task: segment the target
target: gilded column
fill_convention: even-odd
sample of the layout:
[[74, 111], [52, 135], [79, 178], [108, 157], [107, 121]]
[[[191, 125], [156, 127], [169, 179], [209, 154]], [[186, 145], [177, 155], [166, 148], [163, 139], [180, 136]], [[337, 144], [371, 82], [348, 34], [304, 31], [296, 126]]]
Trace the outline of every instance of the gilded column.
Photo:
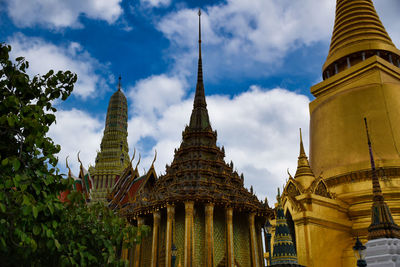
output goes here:
[[158, 238], [159, 234], [160, 216], [161, 218], [160, 213], [159, 211], [155, 211], [153, 214], [153, 231], [152, 246], [152, 250], [151, 267], [157, 267], [158, 248]]
[[234, 267], [234, 253], [233, 234], [233, 226], [232, 221], [233, 215], [233, 211], [232, 207], [228, 207], [227, 209], [226, 207], [226, 226], [227, 232], [226, 230], [227, 236], [226, 234], [227, 248], [227, 267]]
[[174, 205], [168, 204], [167, 207], [167, 218], [166, 237], [166, 244], [165, 263], [165, 267], [171, 267], [171, 250], [172, 244], [173, 222], [175, 215], [175, 209]]
[[[141, 243], [139, 244], [137, 244], [135, 248], [134, 266], [136, 267], [140, 267], [140, 257], [141, 247]], [[139, 216], [137, 220], [138, 234], [139, 238], [141, 234], [140, 229], [141, 227], [144, 223], [144, 218], [140, 217]]]
[[185, 238], [184, 259], [184, 267], [191, 267], [193, 259], [192, 256], [193, 242], [192, 244], [193, 224], [193, 220], [194, 202], [192, 201], [187, 201], [189, 202], [185, 202]]
[[212, 203], [208, 203], [205, 207], [205, 253], [206, 261], [205, 259], [206, 267], [212, 267], [213, 265], [213, 250], [214, 246], [213, 231], [213, 218], [214, 204]]
[[257, 238], [255, 228], [255, 214], [254, 212], [249, 214], [249, 217], [250, 237], [251, 257], [252, 259], [252, 267], [258, 267], [259, 265], [259, 259], [257, 245]]

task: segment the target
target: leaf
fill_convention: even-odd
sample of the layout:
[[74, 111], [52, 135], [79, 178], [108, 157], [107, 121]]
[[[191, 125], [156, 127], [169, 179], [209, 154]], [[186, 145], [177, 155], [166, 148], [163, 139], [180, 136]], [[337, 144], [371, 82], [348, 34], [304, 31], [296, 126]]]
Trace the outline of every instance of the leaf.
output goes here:
[[[51, 214], [55, 213], [54, 212], [54, 209], [51, 203], [47, 203], [49, 204], [47, 206]], [[57, 226], [54, 226], [54, 222], [56, 221], [53, 221], [53, 226], [55, 227]]]
[[6, 158], [2, 160], [2, 165], [5, 166], [7, 165], [9, 161], [8, 158]]
[[13, 118], [9, 117], [7, 117], [8, 124], [10, 127], [14, 127], [15, 120]]
[[23, 200], [22, 205], [30, 205], [31, 203], [27, 195], [23, 195]]
[[13, 167], [14, 171], [18, 171], [20, 167], [20, 165], [21, 165], [19, 160], [18, 159], [14, 159], [13, 162]]
[[6, 206], [2, 203], [0, 203], [0, 209], [4, 214], [6, 211]]
[[56, 239], [54, 239], [55, 247], [56, 245], [57, 249], [61, 249], [59, 248], [61, 247], [59, 241]]
[[31, 239], [31, 246], [33, 251], [36, 251], [37, 249], [37, 244], [35, 240], [33, 239]]
[[36, 225], [33, 227], [33, 233], [34, 235], [38, 235], [40, 233], [41, 229], [42, 228]]
[[38, 212], [39, 212], [37, 207], [36, 206], [32, 206], [32, 210], [34, 218], [37, 218], [38, 216]]

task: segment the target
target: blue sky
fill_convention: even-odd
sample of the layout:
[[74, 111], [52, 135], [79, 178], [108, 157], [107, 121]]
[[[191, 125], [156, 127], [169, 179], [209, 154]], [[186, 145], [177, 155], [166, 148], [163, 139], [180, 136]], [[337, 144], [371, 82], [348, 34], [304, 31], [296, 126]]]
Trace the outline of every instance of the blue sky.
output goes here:
[[[179, 146], [182, 131], [189, 120], [196, 80], [197, 62], [197, 9], [202, 9], [203, 68], [208, 107], [213, 128], [218, 131], [218, 143], [225, 146], [227, 162], [233, 161], [236, 169], [244, 174], [246, 188], [252, 186], [261, 200], [267, 195], [270, 203], [275, 202], [276, 187], [283, 185], [287, 177], [286, 168], [294, 175], [299, 149], [299, 127], [303, 129], [304, 142], [308, 150], [308, 103], [313, 99], [308, 89], [321, 80], [321, 68], [327, 55], [334, 20], [335, 0], [238, 0], [216, 1], [132, 0], [88, 0], [84, 1], [4, 0], [0, 2], [0, 41], [12, 44], [14, 57], [25, 56], [30, 63], [30, 75], [43, 74], [50, 69], [71, 70], [79, 74], [73, 95], [65, 102], [57, 103], [57, 123], [48, 134], [63, 147], [59, 156], [61, 169], [65, 171], [64, 162], [67, 155], [74, 159], [79, 149], [85, 165], [93, 164], [100, 144], [109, 97], [116, 89], [118, 76], [122, 74], [122, 86], [129, 103], [128, 141], [131, 153], [134, 147], [142, 154], [141, 172], [148, 169], [156, 148], [158, 153], [156, 168], [159, 174], [164, 173], [165, 164], [171, 162], [174, 149]], [[376, 9], [395, 44], [400, 46], [400, 22], [397, 17], [400, 12], [400, 2], [396, 0], [374, 0]], [[74, 160], [70, 165], [77, 174], [79, 164]]]

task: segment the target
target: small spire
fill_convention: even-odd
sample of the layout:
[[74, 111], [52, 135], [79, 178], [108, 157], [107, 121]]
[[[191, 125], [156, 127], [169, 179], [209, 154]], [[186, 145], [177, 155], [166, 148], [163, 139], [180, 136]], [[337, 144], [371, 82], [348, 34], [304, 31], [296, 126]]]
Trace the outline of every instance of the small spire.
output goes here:
[[309, 163], [307, 156], [305, 152], [303, 143], [302, 136], [301, 127], [300, 130], [300, 150], [298, 160], [298, 164], [297, 169], [295, 175], [295, 179], [301, 176], [307, 175], [308, 176], [314, 176]]
[[389, 208], [385, 202], [384, 199], [376, 169], [372, 151], [372, 147], [368, 129], [367, 120], [365, 117], [364, 120], [366, 131], [369, 151], [372, 173], [373, 195], [372, 213], [371, 220], [371, 224], [368, 228], [368, 239], [370, 240], [382, 238], [400, 238], [400, 227], [395, 223], [393, 219]]
[[299, 128], [300, 134], [300, 152], [299, 156], [300, 155], [299, 157], [306, 157], [305, 151], [304, 149], [302, 137], [302, 133], [301, 128]]
[[118, 79], [118, 91], [121, 91], [121, 74]]

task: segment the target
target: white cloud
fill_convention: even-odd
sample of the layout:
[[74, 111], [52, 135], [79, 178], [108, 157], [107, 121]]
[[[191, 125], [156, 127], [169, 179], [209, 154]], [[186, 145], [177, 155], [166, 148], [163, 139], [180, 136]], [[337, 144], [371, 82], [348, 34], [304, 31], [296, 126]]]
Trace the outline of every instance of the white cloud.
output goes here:
[[[253, 184], [255, 191], [262, 200], [266, 195], [273, 204], [276, 193], [276, 188], [282, 185], [287, 176], [286, 169], [290, 168], [291, 172], [295, 173], [299, 148], [299, 128], [303, 128], [303, 136], [308, 136], [308, 107], [309, 99], [305, 96], [279, 88], [270, 90], [263, 89], [253, 85], [249, 90], [231, 98], [224, 95], [215, 95], [207, 96], [208, 109], [213, 129], [218, 131], [218, 143], [225, 147], [227, 162], [233, 161], [238, 172], [244, 172], [246, 188]], [[148, 169], [154, 156], [154, 148], [158, 153], [156, 167], [158, 173], [165, 173], [165, 164], [171, 164], [175, 148], [179, 147], [182, 131], [189, 120], [192, 107], [193, 96], [185, 97], [182, 92], [185, 83], [174, 78], [162, 75], [151, 77], [140, 82], [127, 93], [132, 100], [130, 108], [134, 111], [128, 125], [130, 150], [140, 147], [140, 142], [147, 138], [154, 140], [154, 146], [145, 148], [141, 148], [142, 160], [141, 166]], [[175, 94], [170, 93], [172, 88], [177, 89]], [[141, 92], [148, 92], [149, 96], [145, 95]], [[305, 137], [305, 144], [308, 145], [308, 141]], [[151, 89], [151, 93], [147, 91]]]
[[380, 18], [392, 40], [397, 47], [400, 48], [400, 33], [398, 29], [400, 28], [400, 20], [398, 19], [398, 15], [400, 12], [400, 2], [397, 0], [391, 0], [379, 1], [375, 0], [374, 3], [376, 9]]
[[[203, 42], [205, 51], [204, 55], [210, 75], [221, 75], [221, 71], [232, 75], [263, 76], [276, 69], [286, 55], [300, 47], [309, 46], [321, 41], [328, 43], [332, 32], [335, 6], [335, 1], [329, 0], [301, 0], [297, 1], [287, 0], [273, 0], [269, 1], [259, 0], [250, 1], [234, 0], [229, 0], [224, 3], [220, 3], [206, 7], [201, 18], [202, 22]], [[176, 62], [176, 71], [181, 74], [192, 65], [196, 57], [195, 49], [198, 29], [196, 14], [197, 10], [184, 8], [165, 16], [156, 26], [171, 42], [174, 52], [170, 53]]]
[[123, 11], [120, 4], [123, 0], [87, 0], [83, 1], [79, 0], [70, 0], [66, 1], [60, 0], [55, 0], [51, 1], [45, 0], [32, 0], [28, 1], [24, 0], [6, 0], [7, 4], [7, 10], [9, 15], [16, 25], [22, 27], [30, 27], [38, 25], [48, 28], [79, 27], [83, 26], [79, 23], [79, 17], [83, 15], [89, 18], [94, 19], [104, 20], [111, 24], [117, 20]]
[[156, 7], [154, 8], [166, 7], [170, 5], [171, 1], [172, 0], [141, 0], [142, 5], [144, 5], [146, 7], [151, 7], [149, 8]]
[[128, 122], [129, 143], [136, 143], [139, 139], [148, 135], [154, 135], [154, 133], [159, 131], [157, 123], [160, 117], [165, 116], [165, 111], [171, 106], [180, 102], [183, 97], [185, 92], [184, 90], [185, 82], [176, 77], [171, 77], [163, 74], [161, 75], [155, 75], [137, 82], [134, 87], [128, 89], [128, 95], [131, 105], [133, 118]]
[[7, 40], [12, 47], [12, 57], [24, 56], [30, 64], [28, 71], [29, 75], [46, 74], [51, 68], [55, 71], [62, 70], [64, 71], [69, 70], [77, 74], [78, 78], [74, 88], [73, 94], [83, 98], [94, 97], [94, 92], [100, 88], [107, 88], [107, 82], [102, 76], [96, 73], [103, 71], [104, 76], [108, 75], [107, 71], [105, 66], [101, 64], [88, 53], [79, 43], [71, 42], [66, 46], [57, 46], [44, 40], [39, 38], [27, 37], [21, 34], [16, 34]]
[[56, 113], [56, 123], [51, 126], [48, 134], [56, 144], [61, 144], [61, 150], [58, 155], [60, 168], [63, 173], [66, 173], [65, 162], [66, 157], [69, 156], [69, 165], [75, 175], [78, 175], [79, 165], [77, 158], [77, 154], [80, 150], [80, 157], [86, 169], [90, 164], [94, 165], [97, 150], [99, 149], [104, 127], [104, 122], [83, 111], [75, 109], [70, 110], [58, 110]]

